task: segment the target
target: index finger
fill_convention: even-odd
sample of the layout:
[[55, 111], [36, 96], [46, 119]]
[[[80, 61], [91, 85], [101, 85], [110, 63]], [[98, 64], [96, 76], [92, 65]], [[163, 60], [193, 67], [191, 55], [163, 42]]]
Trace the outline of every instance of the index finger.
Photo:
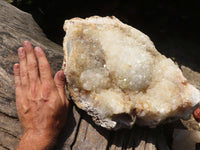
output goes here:
[[47, 80], [53, 80], [53, 79], [50, 66], [45, 54], [41, 48], [39, 47], [35, 47], [35, 49], [34, 49], [36, 53], [36, 58], [37, 56], [39, 66], [39, 70], [41, 82]]

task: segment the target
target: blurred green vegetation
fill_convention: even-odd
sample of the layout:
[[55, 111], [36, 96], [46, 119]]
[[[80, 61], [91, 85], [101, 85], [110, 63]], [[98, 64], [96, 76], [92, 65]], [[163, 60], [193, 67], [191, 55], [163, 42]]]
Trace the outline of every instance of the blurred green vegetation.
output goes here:
[[12, 3], [14, 1], [12, 0], [6, 0], [7, 2]]

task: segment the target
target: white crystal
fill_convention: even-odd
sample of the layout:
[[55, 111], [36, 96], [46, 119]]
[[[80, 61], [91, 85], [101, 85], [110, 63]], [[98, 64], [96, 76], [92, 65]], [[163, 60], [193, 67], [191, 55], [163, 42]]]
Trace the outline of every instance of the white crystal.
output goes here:
[[169, 118], [179, 118], [188, 116], [195, 108], [199, 104], [200, 98], [200, 92], [193, 86], [189, 84], [183, 76], [181, 71], [175, 63], [170, 59], [162, 55], [157, 51], [149, 38], [144, 34], [136, 29], [122, 23], [117, 18], [103, 17], [96, 17], [98, 16], [85, 19], [77, 18], [65, 21], [64, 27], [66, 34], [63, 44], [65, 57], [64, 62], [64, 71], [67, 78], [68, 86], [69, 90], [74, 101], [78, 107], [88, 112], [89, 115], [93, 116], [94, 122], [109, 129], [113, 128], [116, 129], [124, 127], [130, 128], [135, 122], [141, 125], [146, 125], [150, 127], [154, 127], [161, 123]]

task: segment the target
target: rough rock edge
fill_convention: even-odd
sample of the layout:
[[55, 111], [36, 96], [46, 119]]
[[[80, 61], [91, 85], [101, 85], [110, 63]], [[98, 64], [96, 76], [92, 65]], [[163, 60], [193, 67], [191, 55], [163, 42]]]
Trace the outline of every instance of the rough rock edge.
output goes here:
[[[135, 40], [140, 43], [144, 42], [147, 47], [147, 51], [149, 51], [154, 55], [160, 55], [160, 57], [164, 57], [167, 59], [164, 55], [160, 54], [156, 49], [153, 43], [148, 36], [133, 27], [123, 23], [115, 17], [113, 16], [109, 17], [105, 17], [94, 16], [87, 18], [84, 19], [76, 17], [69, 20], [65, 20], [65, 22], [63, 28], [65, 32], [66, 30], [66, 35], [70, 32], [71, 31], [67, 30], [71, 24], [78, 23], [93, 23], [99, 26], [110, 25], [118, 26], [120, 28], [126, 28], [128, 29], [132, 32], [130, 33], [139, 34]], [[80, 97], [74, 97], [73, 94], [74, 91], [70, 89], [69, 85], [68, 88], [72, 96], [74, 101], [78, 107], [86, 111], [88, 115], [92, 116], [93, 121], [98, 125], [99, 125], [108, 129], [111, 129], [116, 130], [122, 128], [131, 128], [136, 121], [136, 116], [131, 116], [132, 121], [128, 124], [123, 121], [124, 119], [121, 120], [120, 117], [115, 121], [111, 119], [113, 118], [107, 119], [102, 119], [101, 115], [96, 109], [91, 107], [89, 103], [83, 99], [78, 98]], [[183, 114], [179, 114], [178, 117], [174, 118], [175, 117], [170, 118], [166, 118], [166, 119], [159, 123], [160, 124], [174, 121], [179, 119], [177, 118], [189, 119], [189, 118], [191, 114], [200, 104], [198, 103]], [[67, 59], [69, 56], [70, 52], [67, 48], [67, 46], [68, 46], [66, 41], [68, 41], [67, 37], [68, 36], [65, 36], [63, 43], [64, 57], [63, 66], [63, 70], [66, 66]], [[154, 128], [158, 125], [152, 125], [151, 129], [152, 128]], [[65, 74], [66, 76], [66, 71]]]
[[[88, 102], [84, 99], [80, 99], [79, 97], [75, 97], [75, 95], [73, 95], [74, 91], [68, 85], [68, 89], [70, 92], [73, 100], [77, 106], [87, 112], [87, 114], [91, 116], [93, 120], [97, 125], [101, 126], [110, 130], [117, 130], [121, 128], [128, 128], [130, 129], [132, 127], [136, 120], [136, 116], [131, 116], [128, 114], [126, 115], [130, 116], [131, 120], [130, 119], [129, 123], [125, 123], [120, 117], [121, 117], [119, 113], [119, 117], [120, 116], [117, 120], [112, 120], [112, 118], [106, 119], [104, 119], [102, 118], [100, 113], [94, 108], [90, 106], [90, 103], [86, 103]], [[114, 16], [110, 17], [105, 17], [93, 16], [85, 19], [79, 18], [75, 18], [68, 20], [65, 21], [63, 29], [66, 31], [66, 35], [71, 31], [67, 30], [70, 25], [76, 23], [74, 22], [85, 23], [85, 21], [86, 19], [88, 23], [94, 23], [100, 25], [108, 24], [123, 27], [128, 27], [132, 30], [135, 30], [132, 32], [137, 32], [142, 35], [144, 34], [140, 31], [136, 29], [122, 23], [115, 17]], [[66, 41], [68, 40], [65, 35], [65, 37], [63, 43], [64, 59], [62, 68], [64, 69], [65, 68], [67, 64], [64, 62], [67, 62], [68, 56], [70, 53], [70, 52], [67, 47], [67, 43]], [[149, 39], [149, 37], [145, 35], [145, 38]], [[140, 40], [137, 42], [141, 42]], [[66, 76], [66, 71], [65, 74]], [[123, 113], [122, 116], [123, 118]]]

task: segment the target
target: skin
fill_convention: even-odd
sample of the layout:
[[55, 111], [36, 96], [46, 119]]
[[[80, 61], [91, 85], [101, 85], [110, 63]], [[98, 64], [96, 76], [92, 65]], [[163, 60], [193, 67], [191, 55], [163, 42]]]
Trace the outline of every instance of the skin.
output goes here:
[[200, 108], [196, 108], [198, 109], [194, 110], [193, 115], [196, 121], [200, 122]]
[[[15, 83], [16, 103], [19, 119], [22, 125], [24, 132], [22, 137], [16, 150], [47, 150], [52, 149], [55, 143], [57, 137], [60, 132], [66, 123], [69, 103], [66, 97], [65, 89], [65, 84], [66, 80], [63, 71], [58, 71], [53, 79], [51, 71], [50, 66], [44, 53], [41, 48], [37, 47], [33, 48], [29, 41], [24, 41], [23, 46], [18, 49], [18, 55], [20, 64], [15, 64], [13, 67], [14, 71]], [[195, 119], [199, 122], [200, 120], [200, 108], [197, 108], [193, 114]]]
[[44, 53], [41, 48], [37, 47], [33, 48], [29, 41], [24, 41], [23, 46], [18, 49], [19, 64], [15, 64], [13, 68], [14, 69], [15, 87], [16, 99], [16, 103], [19, 119], [22, 125], [24, 132], [20, 142], [16, 150], [45, 150], [52, 149], [58, 135], [66, 123], [69, 103], [66, 97], [65, 89], [65, 76], [63, 71], [58, 71], [53, 79], [51, 71], [50, 66]]

